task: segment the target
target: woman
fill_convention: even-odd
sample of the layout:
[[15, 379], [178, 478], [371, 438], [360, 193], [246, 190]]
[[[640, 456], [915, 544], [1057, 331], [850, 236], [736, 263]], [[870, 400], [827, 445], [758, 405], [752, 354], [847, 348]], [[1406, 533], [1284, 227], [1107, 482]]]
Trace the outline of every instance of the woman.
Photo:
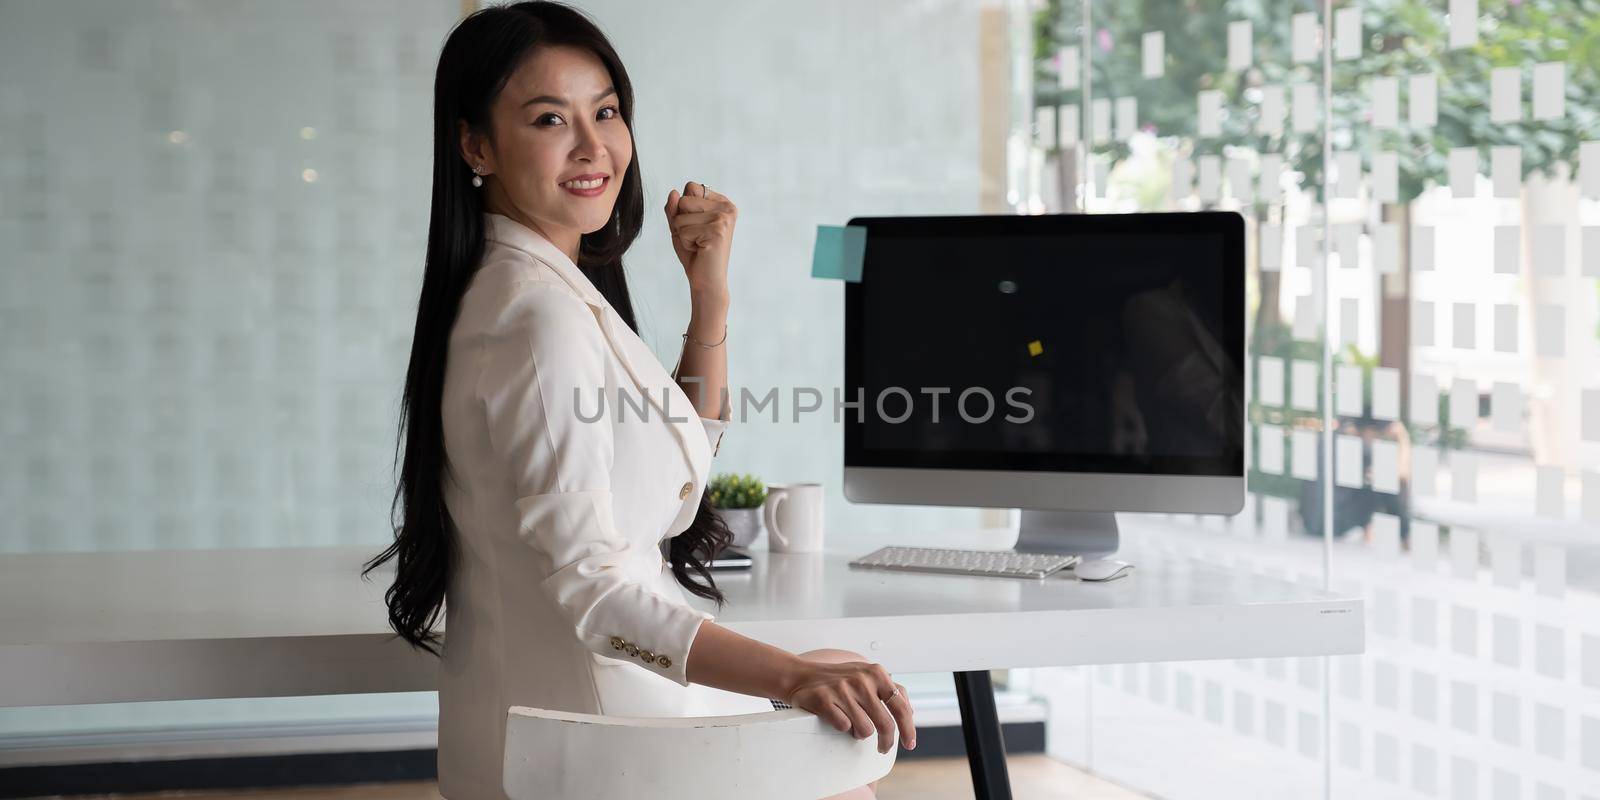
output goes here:
[[[732, 537], [703, 497], [711, 458], [725, 424], [727, 268], [736, 208], [726, 197], [693, 182], [668, 194], [664, 212], [689, 285], [692, 310], [677, 377], [669, 375], [638, 336], [621, 260], [642, 226], [641, 170], [633, 152], [631, 83], [611, 45], [587, 17], [559, 3], [530, 2], [478, 11], [460, 22], [444, 45], [436, 75], [433, 194], [426, 265], [401, 415], [405, 451], [395, 501], [404, 511], [395, 541], [367, 570], [396, 557], [398, 575], [386, 595], [392, 627], [411, 644], [434, 653], [441, 605], [447, 628], [440, 673], [439, 788], [447, 798], [499, 798], [505, 714], [511, 704], [633, 717], [732, 714], [769, 710], [781, 699], [863, 739], [876, 732], [883, 753], [898, 729], [908, 748], [916, 742], [909, 700], [884, 669], [849, 651], [821, 650], [796, 655], [734, 633], [687, 605], [682, 589], [723, 603], [706, 564]], [[874, 783], [837, 797], [873, 798]]]

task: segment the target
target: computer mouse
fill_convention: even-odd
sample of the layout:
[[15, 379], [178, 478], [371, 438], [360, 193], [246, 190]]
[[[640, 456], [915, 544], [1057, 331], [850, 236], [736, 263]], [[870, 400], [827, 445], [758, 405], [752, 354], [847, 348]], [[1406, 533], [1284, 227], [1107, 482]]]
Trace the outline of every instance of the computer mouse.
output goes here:
[[1127, 575], [1133, 568], [1132, 563], [1110, 558], [1099, 558], [1080, 561], [1072, 570], [1079, 580], [1092, 581], [1108, 581]]

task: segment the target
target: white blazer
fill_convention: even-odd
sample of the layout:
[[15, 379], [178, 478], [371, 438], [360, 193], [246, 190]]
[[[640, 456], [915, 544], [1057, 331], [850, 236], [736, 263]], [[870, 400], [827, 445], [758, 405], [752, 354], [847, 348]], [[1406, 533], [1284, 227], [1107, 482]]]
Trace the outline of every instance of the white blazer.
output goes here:
[[565, 254], [537, 232], [499, 214], [485, 214], [487, 250], [462, 299], [449, 340], [442, 406], [444, 444], [452, 474], [445, 479], [445, 504], [459, 533], [456, 564], [449, 578], [440, 682], [438, 768], [440, 793], [451, 800], [502, 798], [501, 767], [507, 708], [514, 705], [609, 715], [688, 716], [771, 711], [770, 701], [688, 682], [684, 669], [700, 622], [715, 615], [690, 608], [663, 555], [662, 542], [688, 528], [696, 514], [726, 420], [699, 418], [688, 398], [648, 348]]

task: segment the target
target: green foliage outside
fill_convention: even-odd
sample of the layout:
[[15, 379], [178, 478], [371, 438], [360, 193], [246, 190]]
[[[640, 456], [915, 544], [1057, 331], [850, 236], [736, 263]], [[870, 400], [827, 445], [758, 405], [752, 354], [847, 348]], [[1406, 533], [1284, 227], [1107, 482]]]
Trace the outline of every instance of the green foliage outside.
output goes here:
[[[1561, 164], [1575, 166], [1580, 142], [1600, 138], [1600, 0], [1480, 0], [1479, 42], [1468, 48], [1450, 50], [1444, 0], [1362, 0], [1362, 57], [1333, 63], [1332, 143], [1335, 150], [1361, 152], [1369, 169], [1372, 153], [1391, 150], [1399, 155], [1401, 203], [1415, 199], [1426, 187], [1447, 182], [1447, 152], [1456, 147], [1477, 146], [1486, 160], [1490, 146], [1520, 145], [1524, 174], [1551, 174]], [[1121, 0], [1093, 3], [1089, 65], [1093, 97], [1137, 97], [1140, 124], [1177, 147], [1180, 139], [1192, 141], [1195, 153], [1225, 154], [1230, 148], [1284, 155], [1289, 170], [1300, 173], [1300, 183], [1321, 201], [1322, 138], [1319, 132], [1295, 134], [1286, 118], [1282, 136], [1256, 134], [1260, 86], [1322, 82], [1321, 58], [1306, 64], [1291, 64], [1290, 31], [1294, 14], [1321, 11], [1317, 0]], [[1489, 120], [1490, 69], [1511, 66], [1524, 67], [1524, 104], [1531, 98], [1531, 64], [1562, 61], [1567, 65], [1565, 117], [1534, 121], [1526, 111], [1520, 123], [1496, 123]], [[1081, 102], [1081, 91], [1058, 89], [1056, 55], [1060, 47], [1081, 44], [1081, 0], [1048, 0], [1035, 16], [1035, 103], [1040, 106]], [[1438, 122], [1433, 128], [1415, 129], [1406, 124], [1407, 75], [1433, 73], [1438, 77]], [[1370, 79], [1381, 76], [1400, 78], [1401, 121], [1397, 130], [1374, 130], [1370, 123]], [[1239, 19], [1253, 24], [1253, 66], [1241, 71], [1227, 70], [1227, 25]], [[1220, 138], [1197, 138], [1197, 94], [1203, 90], [1223, 91], [1225, 112]], [[1164, 32], [1166, 60], [1161, 78], [1142, 78], [1140, 37], [1147, 31]], [[1127, 144], [1113, 141], [1097, 148], [1118, 160], [1127, 157]]]

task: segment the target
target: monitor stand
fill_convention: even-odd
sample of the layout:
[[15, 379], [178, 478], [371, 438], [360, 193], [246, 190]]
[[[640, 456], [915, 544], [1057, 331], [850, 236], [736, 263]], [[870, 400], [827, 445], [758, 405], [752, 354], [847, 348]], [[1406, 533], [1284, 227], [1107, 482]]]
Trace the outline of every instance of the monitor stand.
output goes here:
[[1078, 555], [1087, 560], [1109, 556], [1118, 551], [1119, 535], [1115, 514], [1111, 512], [1084, 512], [1026, 509], [1021, 509], [1017, 524], [1018, 538], [1013, 549], [1018, 552]]

